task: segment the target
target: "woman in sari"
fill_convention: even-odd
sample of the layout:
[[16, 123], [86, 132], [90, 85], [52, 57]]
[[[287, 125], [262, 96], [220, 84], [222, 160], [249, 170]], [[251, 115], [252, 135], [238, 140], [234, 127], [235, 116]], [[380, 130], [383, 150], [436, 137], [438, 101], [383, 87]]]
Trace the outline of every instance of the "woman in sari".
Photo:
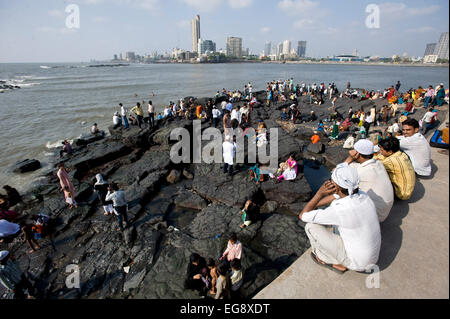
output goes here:
[[70, 194], [70, 196], [72, 200], [72, 205], [77, 208], [77, 204], [75, 200], [75, 196], [76, 196], [75, 192], [74, 187], [66, 170], [63, 163], [59, 163], [61, 164], [58, 164], [58, 170], [57, 175], [59, 179], [61, 188], [60, 191], [64, 192], [66, 188]]
[[330, 137], [331, 139], [336, 140], [338, 138], [339, 132], [339, 127], [335, 121], [332, 128], [332, 133]]
[[277, 183], [281, 182], [283, 179], [286, 180], [294, 180], [297, 176], [297, 163], [294, 159], [292, 155], [290, 155], [288, 160], [286, 162], [286, 168], [283, 172], [277, 179]]

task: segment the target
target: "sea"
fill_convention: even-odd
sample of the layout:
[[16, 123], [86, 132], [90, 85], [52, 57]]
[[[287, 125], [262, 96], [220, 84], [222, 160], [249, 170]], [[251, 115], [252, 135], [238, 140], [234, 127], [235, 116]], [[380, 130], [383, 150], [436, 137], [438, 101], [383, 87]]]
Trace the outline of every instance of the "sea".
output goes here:
[[[111, 63], [24, 63], [14, 64], [0, 64], [0, 84], [17, 85], [20, 89], [0, 90], [0, 112], [2, 116], [0, 128], [0, 186], [7, 184], [23, 191], [44, 172], [52, 167], [55, 151], [64, 139], [74, 140], [82, 134], [88, 133], [91, 125], [96, 122], [100, 129], [107, 131], [107, 127], [112, 124], [113, 113], [119, 110], [118, 104], [122, 103], [129, 108], [139, 102], [152, 100], [158, 111], [162, 111], [164, 105], [188, 96], [203, 97], [212, 97], [224, 88], [228, 90], [241, 90], [250, 81], [254, 91], [265, 89], [267, 82], [274, 80], [283, 80], [293, 78], [295, 83], [335, 83], [339, 89], [344, 89], [348, 81], [353, 87], [378, 90], [382, 90], [400, 81], [402, 85], [400, 91], [431, 85], [435, 86], [442, 82], [447, 89], [449, 85], [449, 67], [439, 67], [298, 64], [233, 63], [221, 64], [132, 64], [110, 67]], [[27, 174], [15, 174], [10, 171], [10, 167], [16, 162], [27, 158], [41, 161], [42, 169]]]

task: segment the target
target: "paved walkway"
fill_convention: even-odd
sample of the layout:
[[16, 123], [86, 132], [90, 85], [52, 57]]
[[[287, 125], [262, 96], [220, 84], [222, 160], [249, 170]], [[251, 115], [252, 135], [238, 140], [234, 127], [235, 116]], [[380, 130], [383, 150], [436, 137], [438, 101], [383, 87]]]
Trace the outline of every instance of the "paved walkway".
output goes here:
[[[388, 219], [381, 225], [382, 237], [381, 252], [379, 262], [380, 272], [375, 275], [367, 275], [349, 271], [342, 275], [319, 266], [312, 261], [309, 250], [296, 261], [272, 283], [255, 296], [255, 299], [294, 299], [313, 298], [317, 299], [336, 298], [385, 298], [389, 299], [404, 298], [449, 298], [449, 156], [438, 153], [438, 149], [432, 148], [433, 173], [430, 179], [418, 178], [415, 189], [410, 201], [396, 201]], [[378, 276], [379, 288], [367, 288], [366, 281], [369, 281], [369, 287], [376, 285]]]

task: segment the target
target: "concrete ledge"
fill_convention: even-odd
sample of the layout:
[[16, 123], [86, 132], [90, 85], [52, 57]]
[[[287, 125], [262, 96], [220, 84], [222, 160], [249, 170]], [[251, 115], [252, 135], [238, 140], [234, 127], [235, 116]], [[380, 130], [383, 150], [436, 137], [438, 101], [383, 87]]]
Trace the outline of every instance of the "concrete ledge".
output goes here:
[[[432, 148], [433, 171], [431, 179], [417, 178], [414, 193], [409, 201], [396, 201], [388, 219], [381, 225], [382, 237], [381, 253], [378, 264], [380, 273], [372, 275], [362, 274], [349, 271], [341, 275], [319, 266], [312, 261], [309, 250], [268, 286], [255, 296], [255, 299], [295, 299], [312, 298], [317, 299], [340, 298], [382, 299], [413, 298], [449, 298], [449, 156], [438, 153], [438, 149]], [[379, 288], [367, 288], [366, 281], [373, 287], [379, 277]]]

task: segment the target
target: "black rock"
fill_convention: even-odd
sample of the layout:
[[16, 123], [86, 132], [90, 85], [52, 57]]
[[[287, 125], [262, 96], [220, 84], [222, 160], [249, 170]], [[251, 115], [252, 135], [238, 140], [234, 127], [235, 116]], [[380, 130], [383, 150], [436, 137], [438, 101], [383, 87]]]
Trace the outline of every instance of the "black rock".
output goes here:
[[13, 165], [12, 170], [15, 173], [23, 173], [37, 170], [38, 169], [42, 166], [41, 165], [39, 161], [35, 159], [26, 159], [22, 161], [20, 161], [18, 162]]

